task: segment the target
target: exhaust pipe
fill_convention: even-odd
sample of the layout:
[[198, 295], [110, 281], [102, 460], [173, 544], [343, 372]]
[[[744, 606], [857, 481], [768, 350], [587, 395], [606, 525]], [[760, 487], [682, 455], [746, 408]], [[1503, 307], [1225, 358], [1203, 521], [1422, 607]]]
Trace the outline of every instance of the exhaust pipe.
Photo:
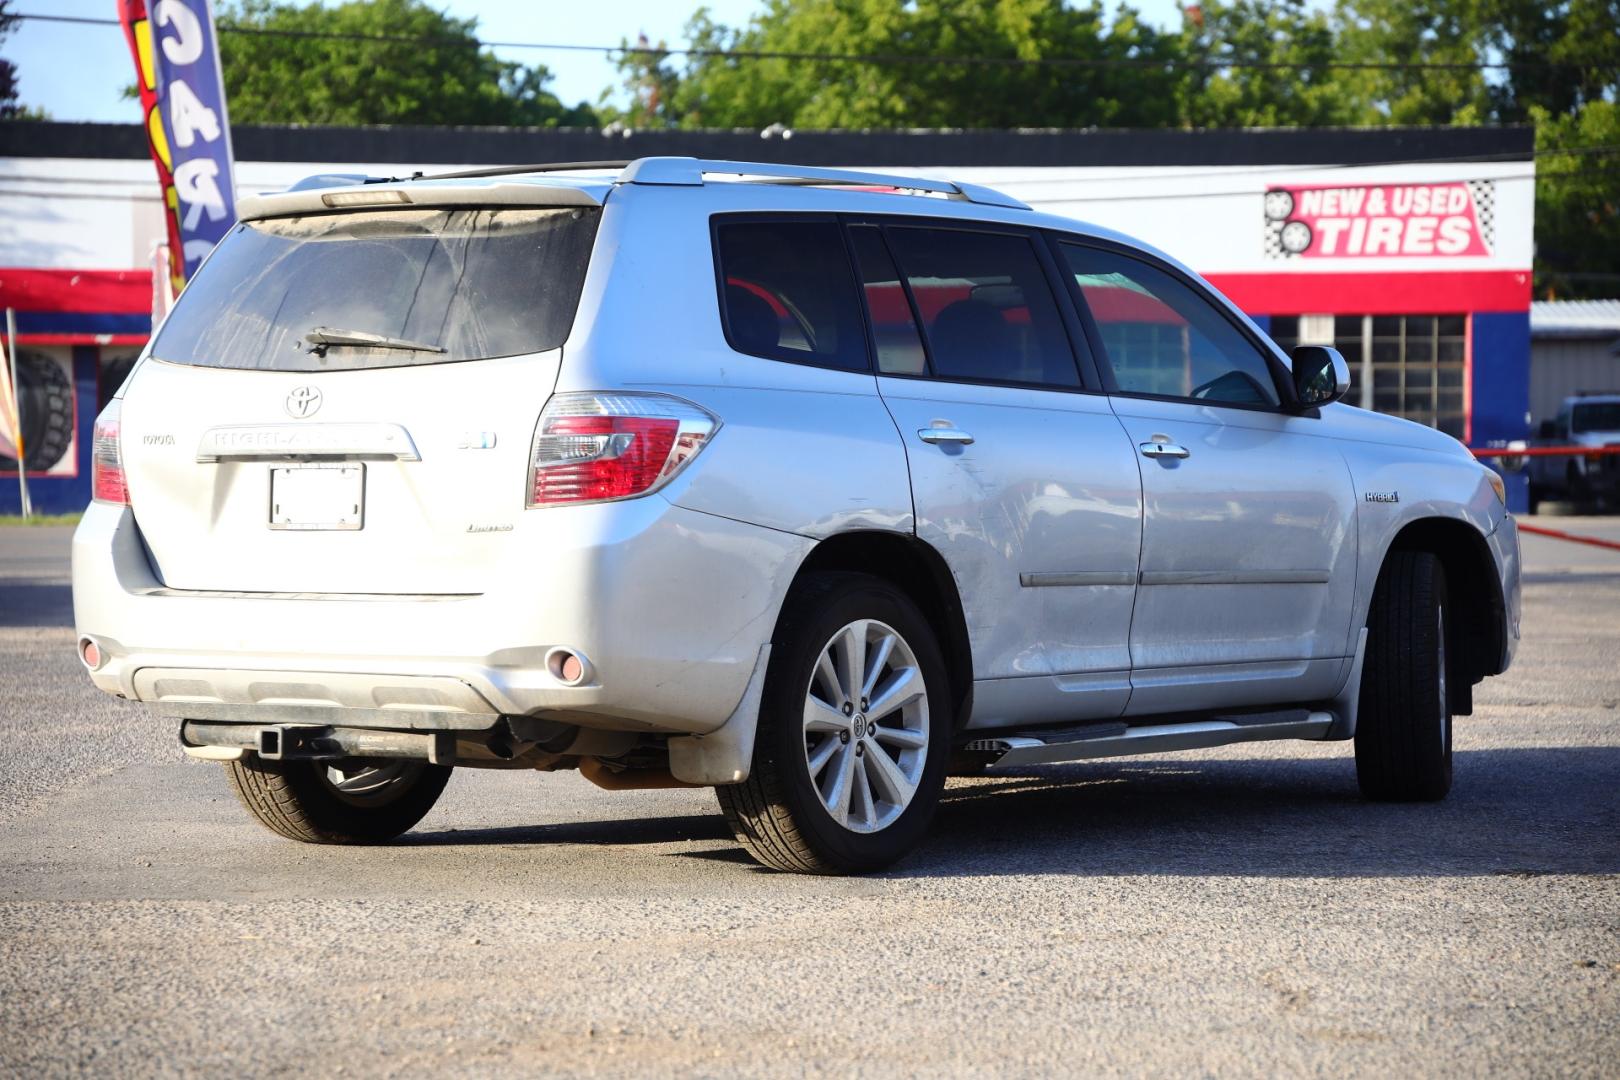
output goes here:
[[610, 791], [703, 787], [677, 779], [668, 769], [636, 769], [614, 770], [606, 766], [597, 758], [585, 757], [580, 759], [578, 770], [584, 777], [599, 787]]

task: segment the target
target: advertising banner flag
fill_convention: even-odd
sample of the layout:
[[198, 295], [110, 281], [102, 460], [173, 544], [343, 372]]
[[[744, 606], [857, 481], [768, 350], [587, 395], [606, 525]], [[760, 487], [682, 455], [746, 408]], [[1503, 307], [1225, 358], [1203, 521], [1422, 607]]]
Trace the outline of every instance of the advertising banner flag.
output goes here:
[[122, 24], [134, 59], [146, 133], [162, 189], [168, 236], [168, 269], [171, 286], [177, 292], [235, 221], [233, 167], [229, 125], [210, 0], [118, 0]]

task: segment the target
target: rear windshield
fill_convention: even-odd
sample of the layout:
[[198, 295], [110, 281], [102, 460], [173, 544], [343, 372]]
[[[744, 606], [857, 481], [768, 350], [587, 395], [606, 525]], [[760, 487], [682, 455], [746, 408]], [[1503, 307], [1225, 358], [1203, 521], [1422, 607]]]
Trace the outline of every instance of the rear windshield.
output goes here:
[[353, 212], [270, 219], [239, 224], [227, 235], [180, 297], [152, 347], [161, 360], [202, 366], [291, 371], [323, 371], [453, 362], [551, 350], [563, 344], [573, 322], [600, 214], [599, 210], [518, 208], [474, 209], [447, 208]]
[[1599, 402], [1574, 405], [1572, 429], [1574, 433], [1620, 431], [1620, 402]]

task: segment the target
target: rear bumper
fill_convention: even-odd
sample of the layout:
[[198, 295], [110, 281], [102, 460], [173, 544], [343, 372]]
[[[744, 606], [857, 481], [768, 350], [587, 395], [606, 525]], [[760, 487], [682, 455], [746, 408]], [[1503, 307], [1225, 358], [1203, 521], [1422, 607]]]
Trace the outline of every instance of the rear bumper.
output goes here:
[[[311, 711], [364, 713], [374, 726], [397, 716], [400, 728], [487, 728], [499, 715], [547, 715], [585, 726], [691, 733], [711, 731], [726, 720], [742, 697], [794, 573], [813, 540], [680, 508], [656, 495], [627, 502], [527, 512], [497, 574], [499, 589], [474, 597], [325, 597], [174, 592], [153, 575], [132, 510], [94, 502], [87, 511], [73, 540], [74, 608], [79, 634], [95, 638], [105, 658], [91, 679], [105, 692], [157, 704], [171, 715], [272, 720]], [[548, 653], [565, 646], [590, 662], [584, 685], [566, 685], [547, 668]]]

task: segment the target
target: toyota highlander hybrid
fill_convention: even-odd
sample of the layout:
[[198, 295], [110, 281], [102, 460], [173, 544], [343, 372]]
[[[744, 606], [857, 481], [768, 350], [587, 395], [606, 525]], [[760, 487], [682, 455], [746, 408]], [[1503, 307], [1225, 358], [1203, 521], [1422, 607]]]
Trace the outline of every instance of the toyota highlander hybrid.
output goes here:
[[1352, 740], [1361, 790], [1372, 800], [1439, 800], [1451, 786], [1452, 716], [1471, 712], [1473, 685], [1508, 668], [1519, 637], [1519, 543], [1499, 479], [1444, 433], [1342, 404], [1350, 373], [1333, 349], [1302, 346], [1286, 356], [1242, 313], [1176, 260], [1107, 229], [1044, 215], [992, 189], [931, 179], [677, 157], [587, 168], [534, 166], [405, 179], [325, 177], [249, 200], [94, 429], [94, 498], [73, 540], [78, 652], [96, 686], [169, 716], [188, 755], [219, 761], [248, 811], [277, 834], [314, 843], [384, 842], [418, 823], [457, 768], [577, 770], [605, 788], [712, 785], [733, 832], [759, 862], [793, 872], [858, 872], [887, 865], [920, 841], [948, 773], [1273, 739]]

